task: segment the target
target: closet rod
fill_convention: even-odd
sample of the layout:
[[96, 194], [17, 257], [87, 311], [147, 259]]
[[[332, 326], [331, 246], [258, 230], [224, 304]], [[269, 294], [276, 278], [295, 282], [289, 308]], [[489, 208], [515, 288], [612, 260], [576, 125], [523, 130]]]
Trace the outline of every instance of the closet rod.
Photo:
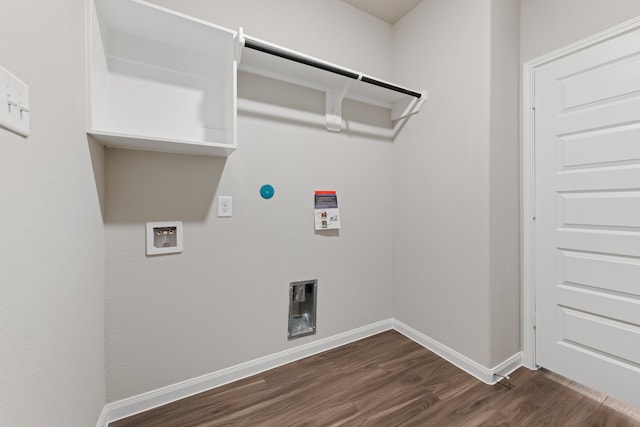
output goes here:
[[412, 96], [417, 98], [421, 98], [422, 94], [418, 92], [389, 83], [345, 69], [308, 57], [297, 54], [295, 52], [282, 50], [274, 46], [263, 43], [245, 36], [244, 41], [244, 46], [252, 49], [276, 56], [299, 63], [347, 77], [390, 90]]

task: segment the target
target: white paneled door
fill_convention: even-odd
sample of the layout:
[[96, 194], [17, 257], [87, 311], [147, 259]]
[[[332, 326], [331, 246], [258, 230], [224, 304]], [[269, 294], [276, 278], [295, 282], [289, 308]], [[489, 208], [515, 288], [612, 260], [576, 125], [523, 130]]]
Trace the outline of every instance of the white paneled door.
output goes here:
[[535, 97], [535, 185], [534, 275], [536, 298], [536, 363], [571, 379], [634, 405], [640, 407], [640, 30], [636, 29], [553, 60], [536, 68], [534, 73]]

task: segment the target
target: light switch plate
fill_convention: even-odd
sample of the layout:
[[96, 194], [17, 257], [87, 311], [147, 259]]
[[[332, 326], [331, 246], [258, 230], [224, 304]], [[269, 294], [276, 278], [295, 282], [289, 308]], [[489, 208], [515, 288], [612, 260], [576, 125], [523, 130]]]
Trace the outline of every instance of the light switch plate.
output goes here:
[[232, 217], [232, 196], [218, 196], [218, 217]]
[[0, 126], [12, 131], [23, 136], [28, 137], [30, 133], [29, 86], [3, 67], [0, 65]]

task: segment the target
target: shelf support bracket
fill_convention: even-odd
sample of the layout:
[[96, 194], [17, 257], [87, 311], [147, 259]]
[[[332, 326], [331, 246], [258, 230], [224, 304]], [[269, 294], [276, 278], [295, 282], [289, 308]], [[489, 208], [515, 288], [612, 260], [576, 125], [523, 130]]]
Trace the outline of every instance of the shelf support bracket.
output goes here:
[[392, 106], [391, 113], [391, 120], [396, 121], [402, 119], [415, 114], [419, 112], [427, 99], [427, 91], [421, 93], [421, 97], [419, 98], [411, 97], [404, 100], [398, 102]]
[[[327, 130], [334, 132], [340, 132], [342, 129], [342, 102], [352, 82], [357, 80], [345, 79], [340, 84], [333, 88], [328, 89], [325, 93], [325, 104], [326, 126]], [[363, 74], [359, 74], [358, 80], [361, 80]]]
[[241, 26], [238, 31], [234, 37], [234, 60], [240, 65], [243, 50], [245, 45], [245, 41], [244, 32]]

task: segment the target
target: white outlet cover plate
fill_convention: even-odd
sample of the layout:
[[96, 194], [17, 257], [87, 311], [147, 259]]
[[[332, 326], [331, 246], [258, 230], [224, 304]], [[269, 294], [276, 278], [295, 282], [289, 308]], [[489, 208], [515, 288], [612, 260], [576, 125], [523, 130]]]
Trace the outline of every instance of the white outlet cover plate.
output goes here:
[[218, 217], [232, 217], [232, 196], [218, 196]]
[[[167, 221], [165, 222], [150, 222], [146, 223], [146, 251], [147, 255], [158, 255], [174, 253], [179, 253], [183, 251], [183, 221]], [[155, 247], [154, 242], [154, 228], [165, 228], [167, 227], [176, 227], [176, 246], [168, 247]]]

